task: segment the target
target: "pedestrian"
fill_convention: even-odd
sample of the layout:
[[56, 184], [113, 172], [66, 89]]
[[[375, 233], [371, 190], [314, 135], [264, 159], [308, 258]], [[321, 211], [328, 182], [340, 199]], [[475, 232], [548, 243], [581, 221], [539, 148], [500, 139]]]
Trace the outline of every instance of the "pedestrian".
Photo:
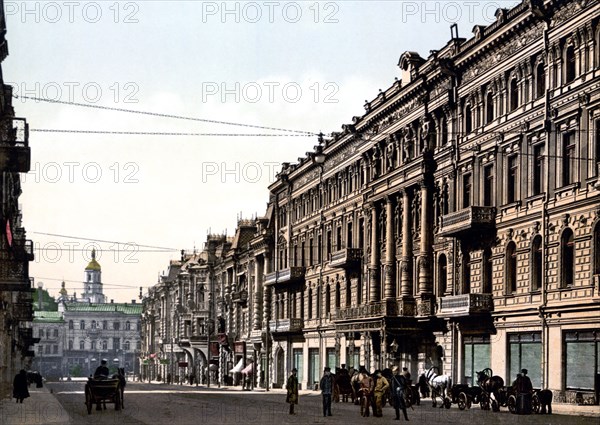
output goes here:
[[518, 392], [517, 403], [517, 414], [531, 414], [531, 405], [533, 389], [532, 384], [530, 379], [527, 375], [528, 371], [527, 369], [521, 369], [521, 378], [516, 380], [517, 394]]
[[293, 415], [295, 414], [294, 409], [294, 405], [298, 404], [298, 386], [297, 369], [293, 367], [292, 372], [287, 381], [286, 387], [287, 391], [286, 402], [290, 404], [289, 410], [289, 414]]
[[331, 370], [330, 367], [324, 367], [324, 374], [320, 381], [320, 386], [322, 395], [323, 403], [323, 416], [332, 416], [331, 410], [332, 396], [335, 383], [334, 378], [331, 374]]
[[21, 369], [19, 373], [15, 377], [13, 383], [13, 397], [16, 398], [16, 403], [23, 403], [23, 399], [30, 397], [28, 389], [28, 381], [27, 374], [25, 370]]
[[394, 373], [392, 380], [392, 395], [394, 403], [395, 413], [396, 415], [395, 420], [399, 420], [400, 418], [399, 412], [402, 411], [404, 415], [405, 420], [408, 421], [409, 419], [407, 415], [406, 405], [404, 397], [405, 388], [409, 388], [404, 374], [399, 374], [399, 370], [396, 366], [393, 371]]
[[375, 374], [377, 378], [374, 391], [375, 399], [375, 409], [374, 416], [378, 417], [382, 417], [383, 398], [386, 392], [389, 388], [389, 383], [380, 370], [376, 370]]
[[374, 386], [375, 385], [372, 377], [369, 375], [364, 366], [361, 366], [360, 371], [358, 375], [358, 379], [360, 384], [360, 389], [359, 391], [361, 395], [360, 401], [361, 409], [361, 414], [364, 418], [369, 416], [370, 408]]

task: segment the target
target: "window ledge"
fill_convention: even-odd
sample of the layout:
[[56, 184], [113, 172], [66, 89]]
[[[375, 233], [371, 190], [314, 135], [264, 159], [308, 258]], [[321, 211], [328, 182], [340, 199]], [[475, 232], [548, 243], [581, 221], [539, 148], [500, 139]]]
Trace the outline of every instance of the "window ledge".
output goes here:
[[576, 182], [571, 184], [555, 189], [557, 190], [555, 191], [557, 195], [563, 195], [568, 193], [569, 192], [574, 191], [580, 187], [580, 182]]
[[521, 201], [517, 201], [511, 203], [505, 204], [499, 207], [500, 211], [503, 213], [504, 213], [510, 209], [515, 208], [517, 208], [521, 206]]

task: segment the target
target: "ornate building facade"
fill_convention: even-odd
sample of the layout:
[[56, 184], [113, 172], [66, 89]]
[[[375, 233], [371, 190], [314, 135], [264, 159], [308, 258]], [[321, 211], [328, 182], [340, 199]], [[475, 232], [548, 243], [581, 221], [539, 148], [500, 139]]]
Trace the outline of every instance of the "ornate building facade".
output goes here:
[[[521, 368], [528, 368], [534, 386], [553, 389], [557, 400], [574, 401], [577, 392], [597, 401], [600, 384], [600, 119], [600, 1], [531, 1], [496, 11], [496, 21], [488, 26], [474, 26], [472, 39], [459, 38], [456, 26], [448, 43], [425, 58], [407, 51], [399, 59], [401, 78], [364, 105], [366, 111], [294, 164], [285, 163], [272, 186], [266, 217], [239, 224], [234, 240], [226, 242], [212, 269], [215, 289], [214, 320], [222, 319], [229, 345], [242, 341], [256, 359], [258, 384], [280, 386], [294, 366], [304, 388], [313, 386], [324, 366], [363, 365], [372, 370], [396, 364], [407, 367], [414, 375], [434, 366], [458, 383], [475, 383], [475, 372], [487, 367], [510, 383]], [[231, 364], [219, 366], [223, 376], [240, 355], [235, 347], [218, 358]]]
[[[29, 278], [29, 262], [33, 260], [33, 243], [26, 239], [26, 232], [22, 225], [18, 201], [21, 192], [20, 173], [27, 173], [30, 168], [29, 128], [25, 118], [16, 118], [12, 103], [12, 87], [4, 84], [0, 67], [0, 247], [0, 398], [9, 395], [13, 378], [20, 369], [28, 367], [34, 354], [30, 349], [35, 340], [31, 332], [33, 280]], [[0, 0], [0, 63], [8, 56], [4, 3]]]

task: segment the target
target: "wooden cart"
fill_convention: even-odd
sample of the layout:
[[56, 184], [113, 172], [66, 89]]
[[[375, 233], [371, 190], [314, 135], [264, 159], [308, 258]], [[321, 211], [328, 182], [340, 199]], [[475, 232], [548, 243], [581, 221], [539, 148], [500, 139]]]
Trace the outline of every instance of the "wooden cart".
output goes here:
[[96, 404], [98, 411], [100, 406], [104, 406], [106, 410], [106, 403], [114, 403], [116, 412], [122, 409], [122, 387], [119, 379], [97, 379], [89, 378], [85, 386], [85, 403], [87, 408], [88, 414], [91, 414], [93, 405]]

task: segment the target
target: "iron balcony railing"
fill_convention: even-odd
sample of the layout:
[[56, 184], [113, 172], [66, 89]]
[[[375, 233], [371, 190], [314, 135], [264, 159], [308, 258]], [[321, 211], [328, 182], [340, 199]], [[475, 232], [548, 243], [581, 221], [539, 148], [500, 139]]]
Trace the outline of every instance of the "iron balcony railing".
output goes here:
[[442, 317], [457, 317], [475, 314], [489, 313], [493, 311], [494, 307], [492, 294], [464, 294], [462, 295], [447, 296], [439, 298], [438, 306], [439, 305], [438, 315]]

